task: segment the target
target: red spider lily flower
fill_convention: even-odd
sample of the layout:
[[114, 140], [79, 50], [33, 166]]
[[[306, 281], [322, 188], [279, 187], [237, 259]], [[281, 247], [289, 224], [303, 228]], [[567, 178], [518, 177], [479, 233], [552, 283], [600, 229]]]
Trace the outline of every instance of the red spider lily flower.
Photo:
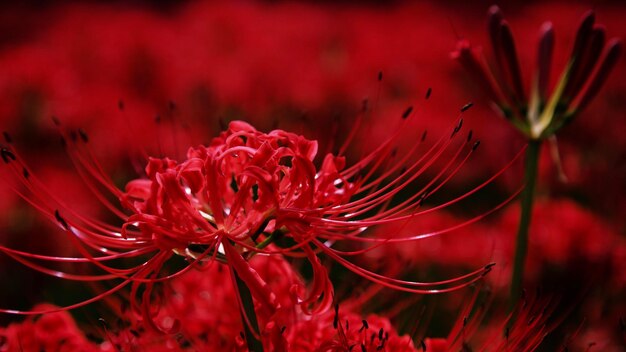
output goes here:
[[578, 30], [575, 43], [570, 57], [553, 91], [549, 95], [548, 91], [551, 63], [554, 44], [554, 31], [550, 22], [546, 22], [541, 26], [537, 56], [536, 71], [533, 77], [530, 94], [525, 93], [523, 78], [511, 29], [497, 6], [492, 6], [489, 11], [488, 29], [495, 58], [495, 68], [489, 68], [483, 56], [471, 47], [467, 40], [458, 41], [457, 49], [452, 55], [480, 84], [502, 114], [530, 139], [544, 139], [553, 135], [566, 124], [595, 97], [617, 63], [622, 50], [621, 39], [615, 38], [606, 41], [606, 31], [603, 25], [595, 24], [595, 15], [591, 10], [584, 15]]
[[[211, 265], [216, 262], [228, 263], [232, 277], [238, 276], [245, 284], [256, 302], [260, 320], [269, 321], [280, 309], [280, 303], [273, 291], [248, 262], [255, 254], [276, 254], [306, 258], [312, 267], [313, 281], [309, 288], [296, 284], [290, 292], [305, 313], [312, 314], [326, 311], [332, 303], [333, 287], [318, 255], [325, 254], [358, 275], [384, 286], [413, 293], [446, 292], [470, 285], [483, 277], [493, 266], [488, 265], [457, 278], [430, 283], [401, 280], [378, 274], [354, 264], [345, 257], [366, 252], [389, 242], [413, 241], [447, 232], [479, 220], [509, 201], [514, 195], [486, 213], [446, 229], [398, 238], [374, 238], [361, 235], [368, 228], [379, 224], [405, 223], [422, 213], [432, 212], [463, 200], [484, 187], [507, 169], [508, 165], [495, 175], [465, 194], [428, 209], [420, 209], [425, 198], [439, 191], [463, 166], [479, 145], [470, 134], [459, 138], [462, 120], [430, 147], [418, 142], [404, 156], [397, 156], [394, 141], [405, 131], [411, 107], [402, 116], [402, 123], [390, 138], [350, 167], [346, 167], [344, 152], [356, 134], [361, 118], [337, 155], [327, 154], [318, 170], [313, 163], [318, 147], [316, 142], [295, 134], [279, 130], [264, 134], [243, 121], [231, 122], [227, 130], [208, 145], [189, 148], [186, 159], [179, 162], [168, 158], [149, 158], [145, 171], [146, 176], [129, 182], [124, 192], [117, 188], [94, 157], [87, 134], [82, 130], [64, 129], [56, 119], [71, 159], [78, 172], [100, 201], [121, 220], [119, 226], [84, 216], [47, 190], [9, 144], [1, 149], [3, 160], [22, 185], [15, 185], [14, 190], [41, 212], [59, 225], [80, 253], [80, 258], [36, 254], [0, 247], [3, 252], [29, 267], [60, 278], [93, 282], [119, 280], [114, 286], [86, 301], [65, 307], [70, 310], [110, 295], [130, 284], [130, 302], [134, 312], [152, 329], [173, 332], [179, 328], [178, 320], [167, 327], [155, 325], [153, 299], [154, 285], [180, 275], [194, 267]], [[69, 273], [39, 263], [90, 263], [104, 273], [90, 275]], [[426, 172], [432, 172], [447, 152], [453, 155], [419, 191], [407, 197], [402, 192], [417, 185]], [[369, 243], [370, 247], [354, 252], [343, 252], [332, 247], [337, 240]], [[176, 272], [168, 272], [166, 264], [177, 255], [185, 257], [191, 264]], [[3, 313], [36, 314], [41, 310], [25, 311], [2, 309]], [[109, 193], [121, 201], [121, 210], [105, 194]], [[120, 260], [140, 262], [120, 268]]]

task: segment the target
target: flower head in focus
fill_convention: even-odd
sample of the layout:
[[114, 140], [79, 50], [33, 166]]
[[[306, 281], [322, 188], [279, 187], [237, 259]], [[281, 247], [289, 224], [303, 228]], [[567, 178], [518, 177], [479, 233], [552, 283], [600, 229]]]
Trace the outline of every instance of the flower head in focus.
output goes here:
[[[2, 158], [17, 184], [13, 187], [22, 197], [61, 227], [80, 254], [77, 258], [30, 253], [1, 246], [1, 250], [21, 263], [41, 272], [65, 279], [93, 282], [117, 282], [90, 299], [64, 308], [69, 309], [84, 305], [117, 292], [130, 284], [130, 306], [151, 329], [174, 333], [179, 327], [178, 321], [165, 327], [156, 325], [154, 318], [158, 313], [152, 303], [157, 295], [155, 284], [177, 277], [194, 267], [227, 264], [233, 278], [237, 276], [250, 289], [260, 321], [269, 322], [280, 313], [282, 304], [268, 284], [248, 262], [258, 254], [303, 258], [312, 266], [312, 282], [307, 285], [294, 283], [290, 290], [292, 300], [307, 314], [326, 312], [333, 302], [333, 288], [328, 273], [319, 256], [323, 254], [358, 275], [382, 286], [414, 293], [446, 292], [465, 287], [481, 279], [491, 269], [492, 263], [460, 277], [430, 283], [402, 280], [374, 272], [353, 263], [347, 257], [362, 254], [391, 242], [400, 243], [438, 235], [479, 220], [509, 201], [469, 220], [437, 231], [384, 238], [367, 236], [364, 231], [373, 226], [393, 223], [408, 224], [422, 213], [432, 212], [462, 201], [487, 185], [508, 167], [466, 193], [429, 208], [421, 209], [424, 200], [436, 193], [459, 172], [479, 145], [470, 132], [461, 137], [462, 118], [450, 127], [451, 131], [432, 144], [417, 142], [404, 154], [399, 154], [395, 141], [407, 131], [407, 121], [414, 108], [407, 108], [395, 132], [348, 168], [343, 154], [355, 137], [362, 120], [360, 116], [337, 154], [326, 153], [318, 168], [314, 160], [318, 150], [317, 143], [299, 135], [281, 130], [264, 133], [241, 121], [231, 122], [227, 129], [206, 145], [189, 148], [186, 157], [178, 161], [165, 157], [148, 159], [144, 176], [127, 183], [124, 191], [119, 189], [97, 162], [86, 132], [65, 127], [55, 120], [74, 166], [95, 197], [119, 219], [119, 225], [84, 216], [57, 196], [49, 192], [10, 144], [2, 147]], [[102, 272], [97, 274], [72, 273], [53, 267], [59, 263], [89, 263]], [[350, 251], [334, 248], [337, 242], [352, 242], [363, 246], [360, 250]], [[180, 256], [189, 262], [182, 268], [174, 269], [169, 263]], [[5, 313], [36, 314], [44, 311], [22, 311], [3, 309]], [[108, 194], [120, 200], [121, 208], [109, 199]]]
[[540, 29], [536, 68], [532, 80], [530, 93], [525, 93], [523, 78], [512, 31], [497, 5], [489, 9], [488, 29], [495, 60], [495, 67], [489, 68], [484, 58], [477, 50], [473, 49], [467, 40], [458, 41], [457, 49], [452, 55], [482, 87], [505, 118], [530, 139], [536, 140], [551, 137], [561, 128], [572, 120], [577, 113], [586, 107], [599, 91], [618, 61], [622, 48], [621, 40], [616, 37], [606, 41], [606, 31], [603, 25], [595, 24], [595, 15], [591, 10], [584, 15], [578, 30], [574, 47], [567, 63], [552, 92], [548, 92], [554, 41], [554, 31], [551, 22], [545, 22]]

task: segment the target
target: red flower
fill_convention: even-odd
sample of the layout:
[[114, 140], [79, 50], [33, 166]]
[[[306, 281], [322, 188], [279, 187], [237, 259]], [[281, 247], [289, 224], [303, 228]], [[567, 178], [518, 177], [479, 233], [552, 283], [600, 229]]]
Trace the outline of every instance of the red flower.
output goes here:
[[[270, 287], [247, 262], [255, 254], [282, 254], [286, 256], [307, 258], [313, 270], [313, 281], [308, 290], [301, 285], [294, 287], [292, 293], [303, 311], [310, 314], [327, 310], [333, 300], [333, 286], [317, 254], [324, 253], [358, 275], [384, 286], [415, 293], [447, 292], [466, 286], [478, 280], [492, 268], [488, 265], [458, 278], [432, 283], [399, 280], [375, 273], [352, 263], [346, 256], [364, 253], [387, 243], [412, 241], [450, 231], [478, 220], [487, 214], [436, 232], [415, 234], [400, 238], [374, 238], [361, 235], [370, 226], [394, 223], [407, 224], [422, 212], [429, 213], [463, 200], [489, 183], [493, 177], [467, 193], [430, 209], [420, 210], [423, 200], [441, 189], [462, 167], [480, 143], [472, 141], [471, 131], [466, 138], [458, 138], [462, 120], [428, 150], [422, 143], [415, 144], [404, 156], [396, 156], [395, 141], [402, 133], [413, 108], [408, 108], [402, 117], [402, 124], [392, 136], [352, 166], [346, 168], [343, 153], [357, 132], [356, 127], [339, 150], [339, 156], [327, 154], [318, 170], [314, 164], [318, 144], [298, 135], [279, 130], [263, 134], [245, 122], [232, 122], [228, 129], [208, 145], [190, 148], [184, 161], [150, 158], [145, 169], [146, 177], [130, 181], [124, 191], [119, 190], [104, 172], [94, 157], [85, 131], [60, 128], [69, 153], [79, 173], [100, 201], [124, 223], [120, 227], [84, 216], [47, 191], [13, 149], [2, 148], [2, 158], [27, 190], [18, 193], [61, 226], [83, 258], [48, 256], [16, 251], [5, 247], [0, 249], [25, 265], [57, 277], [83, 281], [122, 280], [117, 285], [87, 301], [66, 307], [74, 308], [107, 296], [131, 283], [130, 305], [155, 330], [163, 329], [154, 323], [155, 313], [151, 304], [154, 284], [175, 277], [196, 266], [207, 266], [217, 260], [228, 264], [232, 272], [244, 282], [260, 307], [259, 316], [267, 321], [278, 312], [280, 305]], [[40, 265], [38, 261], [65, 262], [90, 262], [105, 273], [97, 275], [81, 275], [63, 272]], [[176, 254], [187, 258], [191, 264], [177, 272], [168, 274], [164, 266]], [[332, 247], [336, 241], [353, 241], [372, 245], [356, 252], [343, 252]], [[407, 198], [402, 192], [417, 185], [426, 171], [432, 172], [440, 164], [444, 164], [417, 192]], [[117, 259], [141, 259], [139, 264], [120, 268]], [[125, 209], [121, 210], [108, 200], [102, 189], [118, 198]], [[5, 312], [24, 314], [42, 313], [34, 311], [24, 312], [4, 309]], [[179, 326], [174, 324], [164, 330], [174, 332]], [[442, 161], [447, 152], [453, 156], [449, 161]]]

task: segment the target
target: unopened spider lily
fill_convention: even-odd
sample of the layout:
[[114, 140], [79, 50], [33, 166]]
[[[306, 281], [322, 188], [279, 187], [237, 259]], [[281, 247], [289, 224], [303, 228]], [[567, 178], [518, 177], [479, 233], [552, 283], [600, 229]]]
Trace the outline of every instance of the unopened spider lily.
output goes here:
[[[306, 258], [313, 269], [313, 282], [307, 287], [296, 285], [291, 293], [303, 312], [310, 314], [326, 311], [333, 302], [333, 287], [318, 255], [326, 255], [357, 274], [383, 286], [415, 293], [446, 292], [471, 285], [491, 270], [490, 264], [457, 278], [430, 283], [416, 282], [396, 279], [370, 271], [351, 262], [346, 257], [363, 253], [389, 242], [411, 241], [440, 234], [481, 219], [499, 207], [447, 229], [399, 238], [376, 238], [364, 236], [365, 229], [379, 224], [406, 223], [420, 215], [460, 202], [485, 186], [507, 169], [508, 165], [491, 178], [463, 195], [431, 208], [421, 210], [424, 200], [441, 189], [462, 167], [480, 144], [471, 135], [461, 136], [462, 119], [430, 147], [418, 141], [402, 156], [397, 155], [395, 140], [406, 130], [408, 118], [412, 111], [410, 107], [403, 115], [399, 128], [384, 142], [349, 168], [342, 154], [356, 135], [361, 118], [337, 155], [327, 154], [317, 170], [314, 161], [318, 148], [317, 142], [280, 130], [264, 133], [241, 121], [235, 121], [208, 145], [189, 148], [185, 160], [178, 161], [167, 158], [149, 158], [144, 177], [130, 181], [123, 190], [117, 188], [95, 158], [85, 132], [65, 128], [56, 120], [69, 154], [78, 172], [100, 201], [121, 220], [119, 226], [84, 216], [47, 190], [9, 143], [1, 149], [2, 157], [8, 169], [21, 184], [14, 186], [15, 191], [45, 215], [59, 225], [80, 253], [80, 257], [61, 257], [29, 253], [1, 246], [2, 251], [25, 265], [50, 275], [72, 280], [101, 282], [107, 280], [117, 280], [116, 284], [91, 299], [66, 307], [68, 309], [84, 305], [111, 294], [130, 284], [130, 304], [152, 329], [173, 332], [179, 326], [158, 327], [152, 318], [155, 313], [151, 302], [155, 284], [178, 276], [194, 267], [203, 267], [219, 262], [228, 264], [234, 281], [242, 283], [256, 303], [256, 310], [261, 322], [267, 323], [281, 309], [275, 295], [247, 261], [256, 254]], [[76, 274], [55, 270], [41, 262], [91, 263], [103, 273], [94, 275]], [[352, 241], [370, 246], [354, 252], [343, 252], [332, 247], [337, 241]], [[173, 274], [164, 268], [176, 256], [183, 256], [191, 263]], [[244, 322], [259, 334], [250, 309], [242, 309]], [[22, 311], [3, 309], [0, 311], [17, 314], [37, 314], [43, 311]], [[407, 197], [401, 192], [421, 184], [419, 191]], [[121, 208], [109, 201], [106, 192], [120, 200]], [[120, 259], [135, 263], [121, 268]], [[420, 184], [427, 172], [436, 175]], [[443, 160], [450, 153], [452, 158]]]
[[530, 94], [525, 93], [523, 78], [511, 29], [497, 6], [492, 6], [489, 11], [488, 29], [496, 64], [494, 69], [490, 69], [483, 58], [478, 56], [467, 41], [463, 40], [458, 43], [457, 50], [452, 54], [483, 88], [502, 115], [527, 137], [529, 143], [526, 154], [525, 169], [525, 188], [521, 197], [521, 212], [517, 238], [511, 289], [511, 308], [519, 297], [522, 287], [524, 263], [526, 255], [539, 156], [543, 141], [547, 139], [552, 143], [555, 160], [559, 164], [558, 149], [556, 145], [556, 133], [574, 118], [577, 113], [587, 106], [599, 91], [618, 61], [622, 48], [621, 40], [615, 37], [606, 42], [606, 29], [601, 25], [595, 24], [595, 15], [591, 10], [585, 14], [578, 29], [572, 53], [553, 91], [548, 93], [551, 63], [554, 44], [554, 34], [551, 22], [546, 22], [542, 25], [537, 53], [536, 71], [533, 76]]
[[591, 10], [584, 15], [578, 30], [571, 55], [561, 74], [560, 78], [552, 92], [548, 92], [554, 44], [554, 30], [551, 22], [546, 22], [541, 26], [537, 51], [536, 71], [533, 73], [530, 93], [524, 92], [524, 83], [513, 35], [508, 23], [497, 6], [492, 6], [489, 11], [488, 29], [495, 60], [495, 67], [489, 68], [483, 57], [473, 50], [468, 40], [460, 40], [453, 56], [483, 88], [505, 118], [530, 139], [545, 139], [555, 134], [558, 130], [571, 121], [578, 112], [585, 108], [597, 94], [618, 61], [622, 48], [621, 39], [615, 38], [606, 41], [606, 31], [603, 25], [595, 24], [595, 15]]

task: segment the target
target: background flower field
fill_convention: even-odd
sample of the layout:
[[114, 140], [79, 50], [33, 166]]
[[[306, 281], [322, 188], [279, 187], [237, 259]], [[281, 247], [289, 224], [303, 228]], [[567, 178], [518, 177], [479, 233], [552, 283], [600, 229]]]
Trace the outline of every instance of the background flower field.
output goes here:
[[[333, 151], [355, 126], [365, 98], [370, 112], [346, 155], [351, 162], [386, 139], [408, 105], [415, 108], [398, 150], [409, 150], [427, 130], [427, 144], [435, 140], [455, 124], [462, 106], [473, 101], [473, 107], [463, 114], [463, 127], [482, 143], [460, 174], [447, 184], [440, 199], [460, 194], [499, 171], [525, 147], [525, 138], [494, 111], [488, 99], [451, 56], [460, 38], [489, 50], [485, 16], [490, 3], [453, 1], [411, 2], [218, 2], [184, 1], [83, 2], [65, 1], [43, 5], [35, 1], [0, 5], [0, 127], [7, 132], [3, 144], [15, 145], [50, 191], [88, 216], [107, 216], [82, 182], [65, 154], [51, 116], [57, 116], [65, 126], [86, 130], [95, 155], [120, 188], [146, 165], [136, 165], [136, 145], [158, 154], [208, 143], [234, 120], [245, 120], [264, 133], [279, 127], [319, 141], [321, 151]], [[551, 311], [549, 323], [556, 325], [538, 350], [621, 351], [626, 347], [626, 138], [626, 58], [623, 54], [596, 100], [557, 136], [565, 181], [561, 178], [548, 148], [542, 150], [524, 286], [532, 302]], [[361, 319], [369, 320], [372, 332], [390, 331], [397, 346], [420, 350], [422, 342], [436, 348], [433, 338], [447, 337], [466, 326], [464, 310], [484, 303], [490, 307], [483, 320], [472, 314], [475, 331], [468, 343], [494, 349], [506, 316], [508, 287], [520, 206], [515, 200], [478, 222], [438, 236], [406, 244], [383, 246], [358, 258], [359, 265], [411, 279], [431, 281], [461, 275], [492, 262], [497, 263], [479, 286], [450, 293], [420, 296], [373, 288], [330, 260], [323, 261], [335, 286], [336, 301], [352, 325], [345, 338], [361, 341]], [[197, 348], [207, 341], [221, 341], [212, 348], [233, 348], [241, 329], [237, 306], [229, 285], [219, 285], [225, 274], [212, 269], [205, 275], [183, 277], [167, 286], [178, 295], [165, 310], [186, 322], [186, 339], [139, 334], [115, 318], [125, 311], [115, 299], [72, 310], [73, 317], [29, 319], [6, 314], [0, 315], [0, 349], [12, 350], [11, 338], [30, 342], [18, 332], [26, 324], [40, 325], [32, 341], [48, 340], [51, 351], [60, 338], [55, 326], [74, 333], [63, 339], [96, 350], [143, 348]], [[526, 87], [530, 87], [539, 29], [543, 21], [552, 20], [556, 36], [551, 87], [570, 54], [580, 17], [591, 7], [611, 37], [626, 38], [626, 6], [618, 1], [580, 3], [515, 1], [499, 4], [514, 32]], [[93, 296], [101, 287], [62, 280], [40, 274], [3, 255], [0, 259], [0, 309], [29, 309], [42, 302], [62, 306]], [[0, 245], [35, 253], [71, 256], [77, 254], [54, 223], [42, 218], [11, 189], [10, 182], [0, 182]], [[493, 207], [523, 186], [523, 164], [518, 161], [469, 203], [432, 213], [407, 227], [379, 226], [370, 235], [389, 237], [448, 228]], [[278, 258], [267, 263], [260, 259], [253, 265], [275, 289], [312, 276], [297, 259], [290, 267]], [[293, 350], [313, 350], [314, 344], [295, 347], [296, 335], [310, 341], [333, 341], [338, 332], [333, 326], [333, 310], [289, 330]], [[215, 294], [209, 301], [198, 300], [205, 291]], [[198, 281], [205, 290], [193, 292]]]

